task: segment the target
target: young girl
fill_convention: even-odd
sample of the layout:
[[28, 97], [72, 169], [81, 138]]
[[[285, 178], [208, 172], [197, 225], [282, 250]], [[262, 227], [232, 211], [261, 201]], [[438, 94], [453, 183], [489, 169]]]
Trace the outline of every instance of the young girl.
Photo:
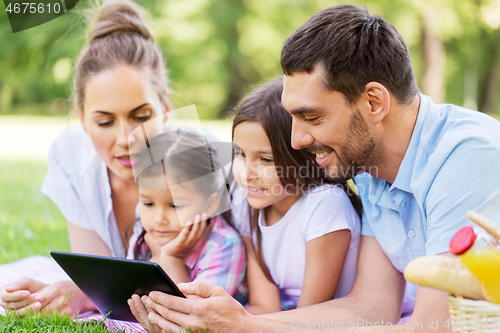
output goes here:
[[220, 212], [227, 209], [227, 198], [221, 198], [225, 190], [225, 181], [220, 173], [216, 172], [219, 166], [215, 152], [206, 142], [204, 137], [190, 130], [179, 128], [156, 136], [148, 140], [149, 148], [142, 153], [134, 172], [139, 190], [139, 200], [141, 224], [136, 225], [134, 234], [131, 238], [127, 258], [155, 262], [159, 264], [175, 283], [199, 280], [222, 287], [230, 294], [242, 300], [243, 295], [237, 290], [245, 275], [245, 257], [244, 248], [238, 233], [230, 226], [231, 220], [230, 211]]
[[[247, 252], [247, 276], [250, 306], [246, 309], [255, 315], [311, 305], [347, 295], [353, 284], [356, 271], [357, 255], [360, 236], [360, 218], [344, 189], [348, 189], [347, 184], [329, 185], [323, 169], [319, 167], [312, 154], [305, 150], [294, 150], [291, 146], [291, 117], [281, 105], [282, 78], [278, 78], [262, 86], [243, 99], [238, 107], [233, 124], [233, 137], [234, 155], [233, 174], [239, 187], [234, 193], [235, 197], [246, 196], [246, 203], [233, 208], [235, 223], [242, 234]], [[351, 194], [352, 202], [357, 205], [356, 197]]]

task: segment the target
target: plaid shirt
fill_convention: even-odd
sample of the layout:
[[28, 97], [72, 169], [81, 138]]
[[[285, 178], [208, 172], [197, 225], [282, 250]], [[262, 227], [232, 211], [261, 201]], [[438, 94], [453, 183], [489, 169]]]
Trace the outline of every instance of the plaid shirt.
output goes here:
[[[210, 284], [223, 287], [229, 294], [242, 303], [245, 303], [247, 294], [246, 285], [244, 281], [246, 264], [244, 246], [238, 233], [220, 216], [216, 216], [211, 218], [209, 226], [203, 238], [199, 240], [189, 253], [184, 258], [187, 270], [192, 281], [200, 280]], [[142, 231], [142, 226], [139, 221], [134, 230], [134, 234], [130, 239], [127, 259], [134, 259], [133, 250], [138, 238]], [[140, 249], [141, 253], [147, 249], [145, 246]], [[145, 257], [140, 254], [139, 257]]]

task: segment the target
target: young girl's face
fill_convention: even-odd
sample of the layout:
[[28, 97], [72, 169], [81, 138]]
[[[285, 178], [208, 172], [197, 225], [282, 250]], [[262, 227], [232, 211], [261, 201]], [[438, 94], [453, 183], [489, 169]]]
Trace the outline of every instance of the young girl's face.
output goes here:
[[211, 207], [215, 204], [211, 199], [212, 197], [208, 199], [197, 191], [192, 183], [187, 182], [180, 185], [176, 185], [162, 189], [146, 189], [139, 187], [140, 215], [141, 221], [144, 228], [155, 240], [159, 246], [164, 245], [176, 237], [183, 227], [189, 221], [193, 222], [196, 215], [206, 213], [210, 216], [216, 210]]
[[245, 190], [248, 203], [252, 207], [256, 209], [261, 209], [276, 204], [288, 196], [279, 178], [274, 162], [271, 145], [267, 136], [262, 126], [257, 122], [243, 121], [236, 126], [234, 130], [234, 138], [233, 142], [234, 150], [233, 174], [239, 186]]
[[[84, 110], [78, 110], [79, 117], [85, 131], [90, 135], [97, 153], [106, 164], [109, 170], [119, 177], [126, 180], [133, 179], [132, 165], [137, 160], [133, 152], [134, 141], [129, 142], [129, 135], [132, 130], [144, 123], [148, 122], [148, 130], [153, 131], [159, 130], [163, 121], [163, 117], [156, 117], [164, 114], [169, 109], [160, 103], [159, 97], [151, 85], [146, 72], [124, 65], [101, 72], [93, 77], [85, 86]], [[152, 122], [147, 121], [157, 118]]]

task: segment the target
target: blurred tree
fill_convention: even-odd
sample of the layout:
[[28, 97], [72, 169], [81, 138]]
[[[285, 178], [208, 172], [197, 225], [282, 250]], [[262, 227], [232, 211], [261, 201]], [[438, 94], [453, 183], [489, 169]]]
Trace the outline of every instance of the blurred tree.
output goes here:
[[423, 82], [423, 93], [431, 97], [435, 103], [443, 103], [445, 100], [445, 76], [446, 54], [443, 40], [439, 35], [438, 28], [436, 24], [437, 20], [437, 11], [428, 7], [422, 14], [422, 34], [422, 53], [424, 65]]
[[[140, 4], [148, 10], [153, 33], [166, 58], [175, 106], [180, 107], [195, 103], [202, 118], [223, 117], [252, 85], [262, 83], [282, 73], [279, 64], [281, 46], [286, 37], [318, 10], [337, 4], [342, 1], [316, 0], [141, 0]], [[369, 12], [383, 16], [398, 29], [408, 43], [417, 79], [423, 92], [432, 96], [435, 101], [449, 102], [489, 112], [498, 112], [500, 40], [500, 0], [364, 0]], [[65, 114], [70, 108], [68, 101], [72, 91], [72, 70], [73, 62], [84, 43], [85, 22], [79, 13], [89, 3], [81, 0], [74, 12], [35, 28], [12, 34], [4, 7], [0, 4], [0, 113], [13, 112]], [[343, 1], [358, 5], [357, 1]]]

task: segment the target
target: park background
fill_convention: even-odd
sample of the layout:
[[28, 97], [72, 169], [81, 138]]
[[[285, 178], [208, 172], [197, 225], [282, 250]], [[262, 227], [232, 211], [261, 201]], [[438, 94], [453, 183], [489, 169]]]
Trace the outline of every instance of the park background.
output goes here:
[[[484, 112], [498, 118], [500, 108], [498, 96], [500, 91], [500, 0], [393, 0], [373, 1], [275, 0], [140, 0], [140, 4], [148, 10], [148, 22], [166, 60], [174, 104], [177, 108], [195, 103], [204, 125], [224, 140], [230, 139], [228, 114], [240, 97], [256, 85], [282, 74], [279, 62], [281, 46], [286, 37], [318, 10], [341, 3], [365, 5], [370, 13], [382, 16], [396, 27], [408, 44], [416, 77], [422, 92], [432, 97], [435, 102], [451, 103]], [[52, 21], [22, 32], [12, 33], [4, 4], [0, 6], [0, 264], [37, 254], [48, 255], [50, 250], [69, 250], [65, 220], [53, 203], [38, 191], [45, 175], [47, 153], [51, 142], [67, 127], [78, 123], [71, 104], [73, 62], [85, 42], [86, 21], [83, 14], [94, 0], [81, 0], [74, 10]]]

